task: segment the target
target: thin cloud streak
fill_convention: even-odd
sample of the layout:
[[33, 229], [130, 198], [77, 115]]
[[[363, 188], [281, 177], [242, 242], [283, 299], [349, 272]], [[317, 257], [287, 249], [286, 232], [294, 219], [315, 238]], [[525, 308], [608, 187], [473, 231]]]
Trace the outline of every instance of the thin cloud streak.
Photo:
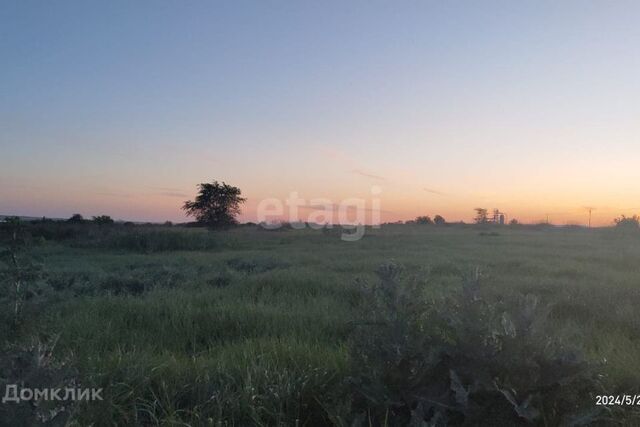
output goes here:
[[186, 191], [185, 190], [181, 188], [171, 187], [160, 187], [151, 186], [147, 187], [147, 188], [152, 190], [164, 192], [178, 192], [183, 193]]
[[109, 197], [126, 198], [131, 198], [135, 196], [132, 194], [123, 193], [107, 192], [97, 192], [96, 195], [101, 196]]
[[351, 171], [352, 173], [366, 177], [378, 180], [382, 180], [382, 181], [386, 180], [386, 178], [381, 176], [365, 172], [359, 169], [355, 169]]
[[[326, 205], [318, 204], [320, 205], [303, 205], [298, 207], [302, 209], [313, 210], [322, 210], [337, 211], [340, 209], [340, 205], [337, 205], [333, 203], [332, 204]], [[384, 210], [380, 209], [381, 210], [376, 210], [369, 208], [363, 208], [364, 211], [369, 212], [379, 212], [387, 214], [394, 214], [393, 211]], [[350, 205], [344, 206], [349, 210], [354, 210], [358, 209], [357, 207]]]
[[179, 192], [162, 192], [160, 193], [156, 193], [159, 195], [168, 197], [181, 198], [187, 198], [189, 197], [187, 194]]
[[447, 194], [443, 192], [439, 191], [424, 187], [423, 190], [423, 191], [427, 191], [426, 192], [442, 196], [446, 196]]
[[175, 198], [187, 198], [190, 196], [186, 193], [178, 189], [166, 188], [147, 187], [156, 190], [155, 192], [145, 192], [127, 193], [108, 191], [102, 191], [94, 193], [99, 196], [121, 198], [142, 198], [152, 196], [159, 196]]
[[179, 188], [167, 187], [146, 187], [152, 190], [157, 191], [156, 195], [178, 198], [186, 198], [190, 197], [188, 193], [184, 190]]

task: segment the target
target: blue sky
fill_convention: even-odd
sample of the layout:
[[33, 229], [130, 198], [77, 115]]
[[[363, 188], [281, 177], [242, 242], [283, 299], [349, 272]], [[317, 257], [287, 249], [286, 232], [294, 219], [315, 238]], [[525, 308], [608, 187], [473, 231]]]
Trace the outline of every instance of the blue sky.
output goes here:
[[640, 205], [638, 182], [640, 97], [640, 25], [640, 3], [631, 1], [495, 2], [488, 1], [424, 2], [72, 2], [2, 1], [0, 13], [0, 213], [64, 216], [77, 212], [143, 220], [183, 219], [179, 205], [193, 194], [197, 182], [218, 179], [240, 186], [249, 199], [243, 216], [249, 220], [259, 199], [297, 191], [307, 198], [365, 197], [372, 184], [383, 186], [383, 206], [390, 220], [440, 212], [452, 219], [469, 219], [475, 206], [498, 207], [526, 220], [538, 220], [551, 211], [559, 222], [583, 222], [585, 205], [599, 207], [600, 223]]

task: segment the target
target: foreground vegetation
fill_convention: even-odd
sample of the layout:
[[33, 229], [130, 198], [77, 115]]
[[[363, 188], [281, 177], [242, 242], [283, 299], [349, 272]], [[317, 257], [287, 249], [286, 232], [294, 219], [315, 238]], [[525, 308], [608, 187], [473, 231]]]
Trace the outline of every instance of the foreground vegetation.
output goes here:
[[2, 225], [3, 244], [0, 387], [24, 381], [25, 387], [52, 387], [71, 384], [104, 388], [104, 400], [55, 408], [25, 404], [0, 405], [0, 419], [14, 426], [36, 423], [90, 425], [417, 425], [569, 425], [631, 423], [640, 420], [634, 407], [597, 407], [596, 394], [640, 394], [640, 321], [634, 310], [640, 302], [638, 259], [640, 255], [640, 235], [633, 230], [524, 227], [393, 225], [370, 231], [358, 242], [341, 242], [339, 230], [265, 230], [249, 226], [218, 232], [177, 227], [44, 223]]

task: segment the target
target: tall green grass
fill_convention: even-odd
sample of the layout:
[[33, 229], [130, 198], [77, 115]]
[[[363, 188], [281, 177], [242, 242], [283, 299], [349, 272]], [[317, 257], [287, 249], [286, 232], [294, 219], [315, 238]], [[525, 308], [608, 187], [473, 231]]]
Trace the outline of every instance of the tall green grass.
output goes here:
[[[45, 226], [31, 231], [31, 255], [43, 265], [37, 288], [45, 291], [30, 301], [29, 317], [11, 339], [8, 332], [2, 338], [5, 350], [27, 347], [34, 340], [60, 335], [53, 356], [72, 365], [81, 384], [105, 388], [105, 401], [76, 405], [71, 418], [79, 425], [229, 425], [343, 425], [393, 414], [380, 404], [360, 399], [354, 381], [363, 379], [354, 358], [353, 338], [364, 315], [379, 309], [363, 303], [361, 284], [378, 282], [377, 268], [391, 259], [403, 267], [403, 279], [422, 278], [419, 300], [430, 302], [456, 294], [469, 271], [481, 268], [484, 298], [515, 309], [519, 295], [535, 295], [548, 309], [545, 334], [578, 351], [589, 365], [597, 368], [603, 393], [640, 393], [640, 326], [635, 308], [640, 301], [639, 280], [640, 236], [611, 230], [500, 228], [488, 230], [465, 227], [394, 226], [368, 230], [361, 242], [341, 242], [339, 234], [308, 230], [290, 230], [265, 234], [249, 227], [214, 233], [178, 227], [145, 227], [79, 228], [47, 230]], [[632, 408], [616, 408], [610, 416], [620, 420], [635, 420]]]

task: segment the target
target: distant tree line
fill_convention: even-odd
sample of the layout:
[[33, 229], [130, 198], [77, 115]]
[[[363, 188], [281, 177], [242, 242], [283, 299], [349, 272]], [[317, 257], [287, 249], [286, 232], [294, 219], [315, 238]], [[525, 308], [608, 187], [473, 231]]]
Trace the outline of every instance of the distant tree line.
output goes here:
[[67, 221], [68, 223], [75, 224], [82, 224], [91, 222], [98, 225], [111, 225], [115, 223], [115, 222], [109, 215], [105, 215], [93, 216], [91, 220], [86, 220], [81, 214], [77, 213], [71, 216]]
[[[184, 224], [186, 225], [206, 226], [211, 229], [223, 229], [239, 225], [237, 217], [240, 213], [241, 206], [246, 200], [242, 195], [240, 188], [215, 180], [209, 183], [198, 183], [198, 193], [193, 201], [185, 201], [182, 207], [186, 214], [195, 218], [197, 222]], [[492, 211], [494, 216], [490, 217], [488, 209], [479, 207], [475, 209], [474, 224], [502, 224], [505, 220], [505, 215], [496, 209]], [[102, 215], [94, 216], [90, 219], [85, 219], [81, 214], [77, 213], [65, 221], [70, 224], [94, 224], [102, 226], [114, 225], [115, 221], [108, 215]], [[414, 220], [404, 221], [398, 221], [394, 224], [436, 225], [440, 226], [449, 224], [442, 215], [436, 215], [432, 218], [427, 215], [419, 215]], [[640, 228], [640, 215], [629, 216], [622, 215], [614, 219], [614, 223], [617, 228]], [[511, 219], [508, 224], [515, 226], [520, 224], [517, 219]], [[134, 222], [123, 222], [124, 226], [134, 226]], [[169, 220], [163, 224], [168, 227], [173, 225]], [[4, 217], [4, 222], [8, 222], [12, 217]], [[43, 217], [41, 222], [52, 221]]]
[[425, 215], [426, 216], [417, 216], [414, 220], [410, 221], [406, 221], [405, 224], [431, 225], [443, 225], [448, 224], [442, 215], [436, 215], [433, 219], [429, 216]]

